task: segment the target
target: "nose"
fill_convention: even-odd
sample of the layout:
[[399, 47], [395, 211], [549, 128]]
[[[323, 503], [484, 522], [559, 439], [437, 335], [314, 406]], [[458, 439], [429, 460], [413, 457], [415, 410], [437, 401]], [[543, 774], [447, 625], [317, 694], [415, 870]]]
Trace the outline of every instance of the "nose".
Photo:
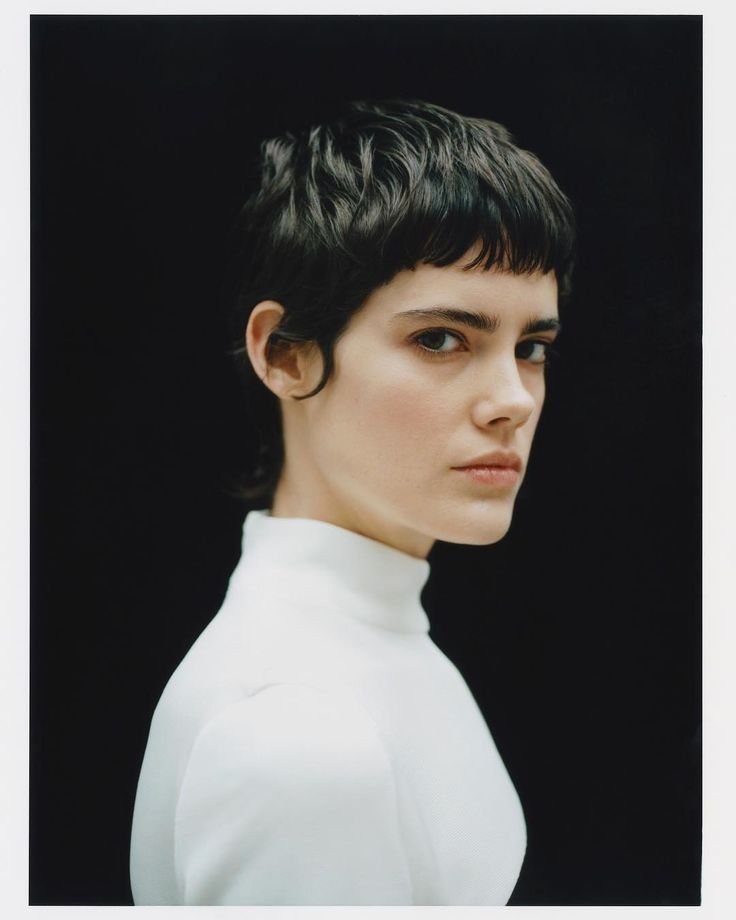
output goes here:
[[512, 358], [501, 367], [497, 366], [481, 380], [471, 408], [473, 421], [479, 428], [498, 427], [518, 428], [528, 421], [537, 407], [539, 397], [532, 392], [520, 373], [516, 359]]

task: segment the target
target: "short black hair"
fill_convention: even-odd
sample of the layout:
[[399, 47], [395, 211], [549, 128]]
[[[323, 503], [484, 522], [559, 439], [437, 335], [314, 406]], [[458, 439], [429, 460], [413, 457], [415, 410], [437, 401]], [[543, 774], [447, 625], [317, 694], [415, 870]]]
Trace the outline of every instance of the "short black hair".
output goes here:
[[283, 319], [268, 341], [268, 355], [292, 343], [314, 342], [323, 354], [323, 377], [308, 397], [318, 392], [330, 378], [334, 343], [371, 292], [401, 271], [422, 263], [443, 266], [455, 263], [479, 243], [478, 255], [466, 267], [502, 265], [513, 273], [555, 272], [561, 298], [569, 294], [574, 244], [574, 218], [570, 202], [535, 155], [516, 146], [506, 127], [485, 119], [464, 116], [422, 101], [351, 102], [338, 118], [262, 142], [259, 186], [246, 202], [239, 219], [237, 256], [234, 260], [236, 303], [232, 316], [233, 352], [238, 356], [248, 391], [248, 404], [260, 442], [257, 461], [241, 492], [248, 497], [272, 496], [283, 466], [283, 444], [278, 401], [254, 374], [242, 343], [252, 307], [263, 300], [275, 300], [284, 307]]

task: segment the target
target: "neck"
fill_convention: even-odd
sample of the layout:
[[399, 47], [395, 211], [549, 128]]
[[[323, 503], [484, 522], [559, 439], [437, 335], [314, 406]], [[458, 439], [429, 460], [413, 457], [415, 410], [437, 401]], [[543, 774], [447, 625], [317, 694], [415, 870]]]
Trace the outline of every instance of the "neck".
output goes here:
[[368, 508], [358, 495], [344, 496], [337, 494], [321, 476], [310, 476], [308, 482], [303, 481], [304, 477], [297, 474], [286, 457], [281, 477], [275, 491], [271, 511], [272, 517], [309, 519], [325, 522], [379, 542], [417, 558], [425, 560], [435, 540], [399, 523], [390, 521]]

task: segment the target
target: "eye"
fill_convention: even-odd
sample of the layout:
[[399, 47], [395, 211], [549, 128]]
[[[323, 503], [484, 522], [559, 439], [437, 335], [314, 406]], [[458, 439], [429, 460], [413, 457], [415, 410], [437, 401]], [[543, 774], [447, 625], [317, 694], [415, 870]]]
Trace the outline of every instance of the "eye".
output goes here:
[[516, 350], [516, 356], [521, 359], [536, 365], [543, 365], [548, 364], [553, 354], [552, 343], [546, 340], [525, 340], [517, 345]]
[[449, 354], [462, 350], [464, 343], [460, 336], [445, 329], [433, 329], [426, 330], [414, 336], [412, 341], [420, 350], [435, 354]]

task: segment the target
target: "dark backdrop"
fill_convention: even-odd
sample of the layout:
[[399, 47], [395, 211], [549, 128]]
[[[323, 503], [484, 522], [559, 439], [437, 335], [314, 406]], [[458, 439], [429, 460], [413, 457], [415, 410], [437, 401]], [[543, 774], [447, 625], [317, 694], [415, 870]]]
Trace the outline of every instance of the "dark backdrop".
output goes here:
[[38, 904], [129, 904], [127, 862], [131, 809], [151, 713], [168, 675], [217, 609], [238, 554], [243, 504], [229, 497], [224, 483], [238, 471], [251, 445], [218, 300], [227, 234], [249, 187], [259, 139], [319, 118], [346, 98], [414, 96], [502, 122], [546, 163], [576, 205], [580, 231], [578, 269], [535, 452], [509, 536], [495, 547], [437, 546], [425, 599], [435, 640], [460, 667], [486, 716], [525, 807], [530, 847], [512, 904], [697, 904], [699, 900], [700, 792], [700, 17], [38, 17], [32, 17], [32, 755], [31, 902]]

